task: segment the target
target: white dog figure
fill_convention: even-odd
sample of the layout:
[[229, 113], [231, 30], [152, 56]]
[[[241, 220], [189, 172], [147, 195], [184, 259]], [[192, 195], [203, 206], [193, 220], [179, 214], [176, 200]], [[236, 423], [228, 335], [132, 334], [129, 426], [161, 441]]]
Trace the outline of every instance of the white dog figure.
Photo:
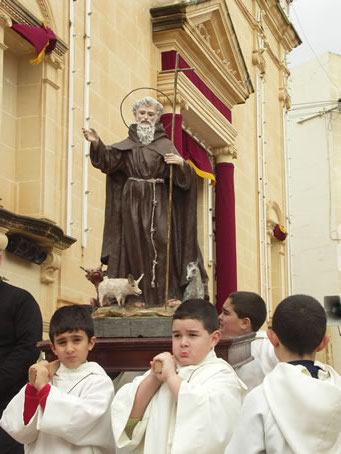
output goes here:
[[186, 269], [187, 271], [186, 278], [189, 283], [188, 284], [185, 289], [182, 302], [191, 299], [203, 299], [205, 295], [204, 285], [202, 281], [201, 274], [197, 261], [195, 262], [189, 262]]
[[110, 299], [116, 298], [119, 307], [123, 306], [128, 295], [139, 295], [143, 292], [138, 286], [139, 282], [140, 282], [144, 275], [143, 273], [135, 282], [133, 275], [129, 274], [127, 278], [109, 278], [105, 276], [102, 282], [101, 281], [98, 287], [99, 299], [100, 308], [101, 307], [110, 305]]

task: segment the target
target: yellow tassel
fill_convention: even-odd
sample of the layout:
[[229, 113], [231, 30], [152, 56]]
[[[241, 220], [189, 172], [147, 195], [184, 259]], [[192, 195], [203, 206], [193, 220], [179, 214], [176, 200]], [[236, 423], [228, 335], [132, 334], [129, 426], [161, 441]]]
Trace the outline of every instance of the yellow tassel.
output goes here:
[[49, 43], [49, 41], [46, 45], [37, 56], [37, 57], [31, 60], [30, 59], [30, 64], [35, 65], [41, 63], [42, 59], [44, 58], [46, 49]]

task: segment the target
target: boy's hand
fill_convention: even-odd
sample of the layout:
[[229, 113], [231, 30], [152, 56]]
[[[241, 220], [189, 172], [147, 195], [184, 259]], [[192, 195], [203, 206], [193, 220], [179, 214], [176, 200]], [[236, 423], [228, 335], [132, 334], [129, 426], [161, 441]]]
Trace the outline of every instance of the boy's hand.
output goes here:
[[161, 381], [166, 381], [170, 377], [176, 375], [176, 364], [173, 356], [168, 352], [164, 352], [154, 357], [152, 361], [152, 369], [157, 377]]
[[47, 367], [49, 363], [45, 360], [42, 360], [37, 363], [33, 364], [29, 369], [28, 375], [28, 379], [29, 383], [33, 386], [35, 386], [36, 376], [37, 378], [37, 372], [40, 367]]
[[44, 366], [42, 366], [36, 368], [36, 376], [34, 386], [38, 392], [39, 391], [49, 382], [49, 375], [48, 368]]
[[[53, 376], [58, 368], [59, 368], [60, 362], [61, 361], [57, 360], [50, 362], [43, 360], [33, 365], [29, 368], [29, 383], [35, 387], [36, 387], [37, 390], [37, 382], [38, 372], [39, 374], [39, 380], [41, 380], [47, 373], [47, 380], [45, 384], [47, 384], [50, 379], [52, 379]], [[40, 370], [43, 369], [42, 371]]]

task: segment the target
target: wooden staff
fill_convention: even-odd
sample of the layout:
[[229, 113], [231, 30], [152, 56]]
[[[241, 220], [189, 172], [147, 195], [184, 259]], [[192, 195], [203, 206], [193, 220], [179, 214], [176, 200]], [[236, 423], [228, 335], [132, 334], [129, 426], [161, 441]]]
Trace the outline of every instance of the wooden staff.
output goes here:
[[[173, 164], [170, 164], [170, 177], [169, 186], [168, 209], [167, 239], [166, 262], [166, 272], [165, 295], [165, 300], [164, 305], [167, 310], [167, 304], [169, 288], [169, 280], [170, 258], [170, 250], [171, 228], [172, 202], [173, 192]], [[177, 84], [179, 65], [179, 55], [176, 51], [175, 67], [174, 78], [174, 86], [173, 109], [172, 113], [171, 134], [171, 140], [174, 145], [175, 120], [176, 110]]]

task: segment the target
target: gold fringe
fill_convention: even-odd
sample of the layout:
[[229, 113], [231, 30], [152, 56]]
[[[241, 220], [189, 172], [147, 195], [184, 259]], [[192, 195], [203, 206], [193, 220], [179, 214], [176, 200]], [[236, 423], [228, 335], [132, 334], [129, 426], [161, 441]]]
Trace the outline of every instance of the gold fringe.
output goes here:
[[214, 174], [202, 170], [197, 167], [191, 160], [187, 160], [188, 164], [190, 164], [194, 170], [197, 175], [205, 179], [209, 179], [210, 180], [215, 184], [216, 180]]

